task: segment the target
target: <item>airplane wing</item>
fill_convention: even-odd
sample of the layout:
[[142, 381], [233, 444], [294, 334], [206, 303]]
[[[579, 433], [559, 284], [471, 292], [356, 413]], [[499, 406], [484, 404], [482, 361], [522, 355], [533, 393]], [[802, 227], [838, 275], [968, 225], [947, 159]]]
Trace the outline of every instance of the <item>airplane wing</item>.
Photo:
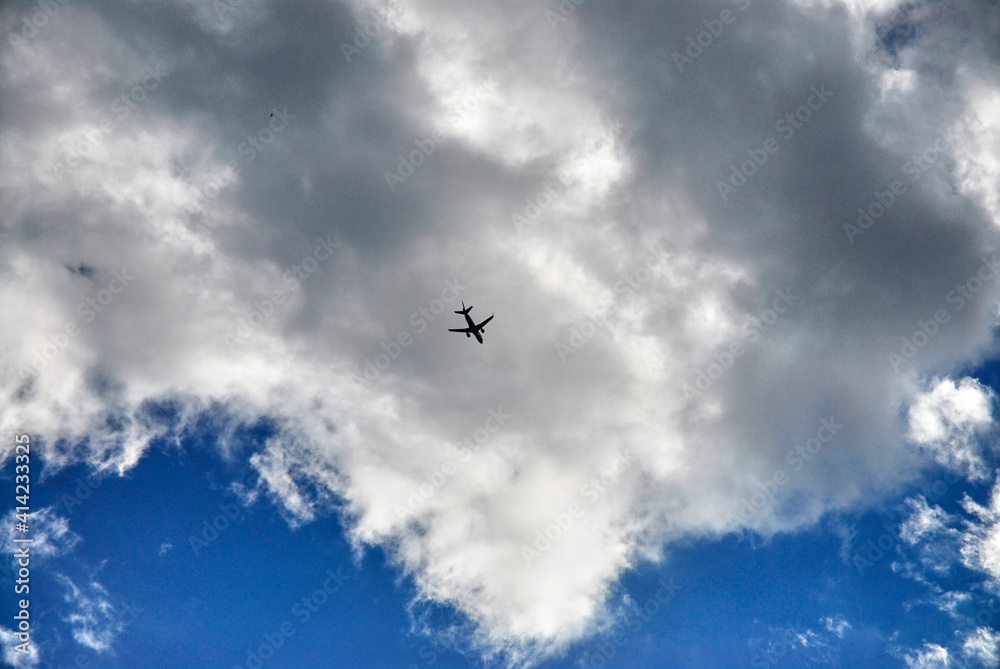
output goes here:
[[472, 333], [474, 329], [470, 328], [466, 328], [462, 329], [449, 329], [448, 331], [454, 332], [467, 333]]
[[481, 323], [476, 326], [476, 330], [482, 329], [489, 321], [493, 319], [494, 315], [492, 315], [486, 319]]

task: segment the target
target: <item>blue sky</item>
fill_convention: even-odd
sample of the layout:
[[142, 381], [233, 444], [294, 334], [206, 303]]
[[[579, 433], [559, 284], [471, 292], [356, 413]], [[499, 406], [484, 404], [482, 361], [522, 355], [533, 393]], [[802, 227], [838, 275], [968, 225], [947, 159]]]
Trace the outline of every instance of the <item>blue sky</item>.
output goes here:
[[[274, 506], [261, 499], [248, 506], [233, 490], [233, 483], [251, 486], [255, 476], [241, 457], [225, 461], [198, 448], [220, 437], [219, 426], [233, 419], [219, 409], [206, 413], [193, 430], [152, 445], [144, 460], [125, 476], [95, 477], [85, 467], [73, 466], [41, 479], [36, 503], [67, 519], [77, 541], [65, 540], [68, 550], [43, 562], [33, 585], [40, 632], [34, 639], [49, 666], [133, 667], [152, 666], [217, 667], [249, 666], [250, 652], [263, 649], [265, 667], [480, 667], [480, 661], [448, 647], [445, 639], [413, 633], [408, 608], [415, 587], [374, 548], [356, 561], [336, 515], [327, 515], [293, 530]], [[914, 550], [900, 536], [900, 523], [911, 515], [903, 501], [920, 495], [949, 513], [962, 513], [958, 502], [965, 493], [983, 503], [990, 486], [972, 485], [938, 470], [866, 514], [833, 514], [811, 530], [764, 539], [749, 533], [708, 540], [681, 540], [672, 547], [669, 565], [643, 566], [625, 575], [617, 587], [625, 613], [615, 631], [577, 643], [561, 658], [544, 663], [550, 667], [762, 666], [906, 666], [904, 649], [935, 643], [947, 648], [956, 634], [972, 628], [932, 603], [935, 588], [972, 594], [957, 612], [996, 630], [1000, 602], [978, 588], [983, 579], [955, 564], [945, 574], [923, 573], [926, 584], [891, 567], [915, 559]], [[254, 453], [275, 429], [263, 421], [235, 428], [238, 451]], [[453, 610], [424, 610], [441, 627], [461, 621]], [[76, 639], [86, 632], [109, 647], [99, 652]], [[868, 552], [868, 540], [885, 549], [884, 556]], [[4, 616], [13, 616], [16, 609], [5, 599]], [[205, 529], [205, 522], [224, 528], [216, 533]], [[275, 636], [286, 623], [292, 634]], [[4, 588], [12, 588], [11, 577], [4, 575]], [[335, 593], [321, 595], [324, 584]]]
[[[0, 538], [0, 661], [15, 667], [830, 667], [971, 668], [1000, 666], [1000, 487], [996, 441], [1000, 365], [1000, 6], [985, 0], [715, 0], [699, 3], [233, 0], [213, 2], [7, 2], [0, 11], [0, 375]], [[30, 652], [19, 651], [16, 541], [30, 534]], [[16, 476], [30, 477], [30, 533], [17, 530]], [[495, 313], [480, 341], [460, 335], [462, 304], [477, 322]], [[31, 438], [29, 475], [14, 444]]]

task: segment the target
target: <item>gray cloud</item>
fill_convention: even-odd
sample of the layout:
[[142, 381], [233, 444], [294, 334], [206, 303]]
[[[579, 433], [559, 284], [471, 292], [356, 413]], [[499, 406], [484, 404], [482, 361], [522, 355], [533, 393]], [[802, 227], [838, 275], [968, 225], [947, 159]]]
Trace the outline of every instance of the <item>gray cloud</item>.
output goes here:
[[[891, 2], [584, 4], [556, 20], [557, 6], [431, 2], [402, 6], [247, 2], [221, 13], [181, 4], [65, 6], [23, 51], [7, 43], [2, 56], [3, 123], [0, 168], [6, 237], [0, 244], [0, 297], [18, 328], [4, 331], [1, 430], [38, 432], [53, 464], [83, 459], [119, 472], [135, 465], [159, 427], [139, 411], [144, 400], [175, 397], [190, 413], [222, 400], [238, 415], [278, 415], [285, 431], [252, 459], [264, 490], [298, 523], [340, 504], [357, 547], [384, 545], [427, 600], [451, 604], [470, 618], [474, 644], [515, 661], [554, 652], [608, 620], [607, 596], [624, 569], [659, 557], [676, 534], [713, 535], [748, 527], [765, 533], [808, 526], [828, 511], [872, 505], [930, 463], [909, 445], [900, 411], [930, 389], [928, 378], [948, 378], [991, 355], [1000, 283], [973, 277], [998, 248], [997, 12], [987, 3], [936, 2], [893, 14]], [[529, 566], [518, 552], [624, 450], [636, 460], [559, 541]], [[430, 473], [463, 455], [462, 444], [498, 406], [513, 417], [412, 515], [395, 512]], [[442, 292], [449, 283], [461, 285], [459, 299], [495, 316], [482, 347], [444, 331], [456, 319]], [[850, 240], [843, 229], [898, 181], [906, 187], [862, 235]], [[832, 416], [844, 430], [797, 471], [789, 458]], [[735, 18], [680, 72], [675, 57], [725, 9]], [[521, 231], [511, 219], [557, 180], [565, 188]], [[891, 361], [942, 308], [949, 317], [902, 366]], [[741, 505], [781, 470], [789, 477], [755, 512], [739, 522]], [[653, 248], [668, 259], [630, 292], [620, 282], [642, 267]], [[556, 349], [590, 318], [601, 324], [569, 358]], [[363, 371], [406, 332], [409, 343], [369, 382]], [[744, 347], [702, 393], [684, 393], [684, 386], [722, 366], [735, 342]], [[424, 146], [421, 164], [391, 190], [385, 177]], [[343, 241], [306, 277], [299, 274], [327, 236]], [[104, 305], [100, 294], [123, 267], [136, 278]], [[718, 186], [756, 156], [745, 182], [723, 200]], [[344, 55], [367, 21], [383, 27], [358, 54]], [[907, 164], [937, 142], [943, 132], [949, 144], [914, 174]], [[123, 95], [135, 103], [108, 133], [99, 129]], [[243, 321], [260, 324], [234, 349], [225, 339]], [[793, 307], [771, 319], [779, 289], [799, 296]], [[23, 24], [23, 10], [6, 8], [0, 26], [9, 31]], [[91, 153], [64, 170], [68, 153], [89, 140]], [[90, 298], [103, 307], [88, 322], [78, 306]], [[273, 110], [289, 114], [281, 133], [270, 127]]]

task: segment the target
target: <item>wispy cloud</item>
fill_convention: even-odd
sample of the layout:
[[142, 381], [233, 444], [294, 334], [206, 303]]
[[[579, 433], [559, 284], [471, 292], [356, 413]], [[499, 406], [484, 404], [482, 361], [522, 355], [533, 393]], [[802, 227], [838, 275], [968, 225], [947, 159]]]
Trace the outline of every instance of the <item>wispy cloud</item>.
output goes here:
[[70, 608], [70, 612], [63, 620], [71, 626], [73, 638], [80, 644], [99, 653], [110, 651], [116, 638], [124, 631], [128, 618], [134, 614], [115, 605], [108, 591], [95, 580], [78, 587], [68, 576], [57, 574], [56, 578], [65, 589], [63, 599]]
[[2, 649], [3, 662], [17, 669], [28, 669], [39, 666], [42, 656], [36, 644], [31, 644], [27, 647], [22, 646], [19, 650], [18, 646], [24, 644], [24, 638], [19, 638], [16, 631], [0, 626], [0, 645]]
[[69, 520], [56, 512], [54, 506], [48, 506], [31, 512], [29, 518], [29, 533], [16, 532], [16, 509], [11, 509], [0, 521], [7, 531], [3, 533], [3, 550], [6, 555], [11, 555], [24, 544], [15, 543], [13, 539], [31, 537], [30, 552], [33, 558], [53, 558], [65, 555], [73, 550], [82, 538], [69, 528]]

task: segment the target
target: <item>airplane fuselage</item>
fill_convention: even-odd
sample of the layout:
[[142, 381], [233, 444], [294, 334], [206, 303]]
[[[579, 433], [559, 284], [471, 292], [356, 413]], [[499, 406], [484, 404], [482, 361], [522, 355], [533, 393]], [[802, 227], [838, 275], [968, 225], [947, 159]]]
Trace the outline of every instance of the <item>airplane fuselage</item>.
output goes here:
[[482, 344], [483, 340], [479, 329], [474, 322], [469, 313], [464, 313], [468, 326], [476, 338], [478, 342]]

